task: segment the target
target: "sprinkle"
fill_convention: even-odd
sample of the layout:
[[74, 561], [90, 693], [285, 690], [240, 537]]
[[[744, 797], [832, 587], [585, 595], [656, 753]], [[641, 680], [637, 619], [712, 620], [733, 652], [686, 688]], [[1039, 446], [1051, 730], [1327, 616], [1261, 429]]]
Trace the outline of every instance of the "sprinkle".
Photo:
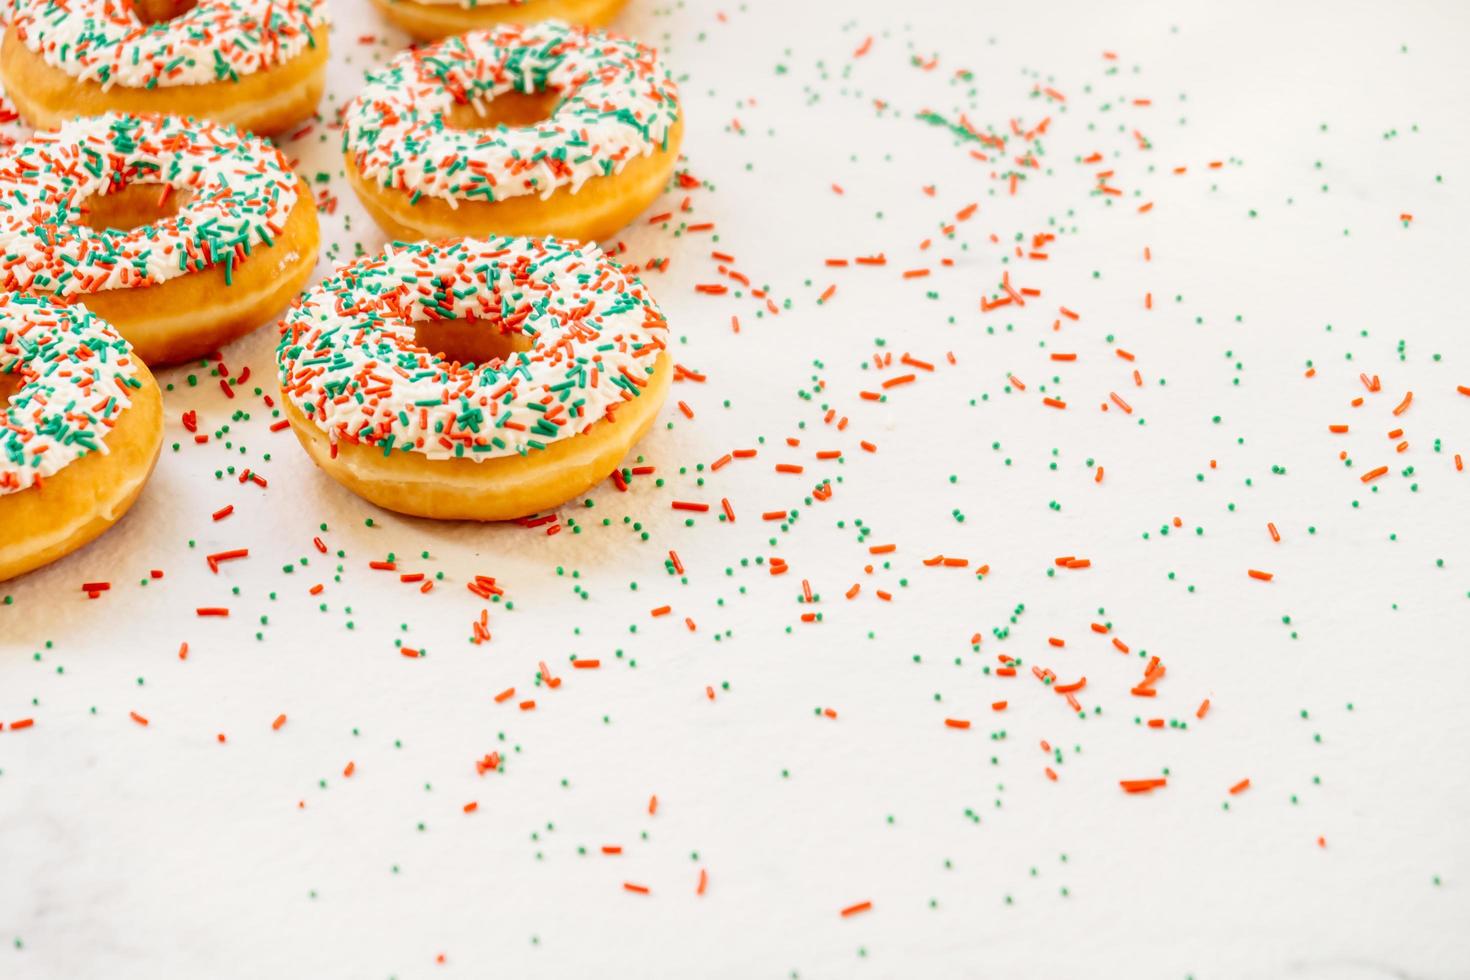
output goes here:
[[1164, 778], [1151, 778], [1153, 779], [1120, 780], [1120, 785], [1127, 793], [1146, 793], [1166, 785], [1168, 780]]

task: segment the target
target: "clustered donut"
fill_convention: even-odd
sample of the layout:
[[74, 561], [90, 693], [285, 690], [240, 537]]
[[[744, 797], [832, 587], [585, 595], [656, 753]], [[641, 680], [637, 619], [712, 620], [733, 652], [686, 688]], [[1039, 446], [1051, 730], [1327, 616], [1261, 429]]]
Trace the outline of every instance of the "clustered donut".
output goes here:
[[[117, 328], [147, 363], [156, 365], [201, 356], [257, 327], [286, 305], [303, 286], [315, 265], [318, 243], [316, 209], [308, 190], [277, 149], [264, 140], [217, 124], [157, 116], [108, 115], [71, 121], [20, 144], [0, 158], [0, 281], [7, 290], [31, 290], [80, 301]], [[167, 216], [151, 223], [130, 227], [160, 210]]]
[[323, 90], [328, 50], [325, 4], [316, 0], [201, 0], [190, 6], [186, 0], [16, 0], [0, 50], [0, 78], [20, 114], [31, 124], [45, 129], [74, 116], [111, 112], [157, 112], [212, 119], [264, 134], [284, 131], [311, 116]]
[[162, 442], [162, 409], [159, 388], [146, 367], [110, 326], [81, 307], [60, 305], [44, 297], [0, 294], [0, 529], [0, 582], [67, 554], [101, 534], [128, 510], [151, 472]]
[[387, 19], [419, 40], [431, 40], [508, 23], [528, 24], [546, 20], [560, 20], [580, 25], [593, 27], [606, 25], [625, 4], [627, 0], [372, 0]]
[[[628, 39], [553, 22], [470, 33], [396, 56], [385, 69], [370, 75], [366, 87], [343, 114], [347, 176], [370, 213], [389, 234], [403, 239], [497, 235], [543, 235], [583, 240], [606, 238], [622, 228], [663, 191], [676, 162], [683, 127], [677, 85], [652, 48]], [[509, 106], [522, 109], [528, 96], [545, 117], [515, 125], [495, 124]]]
[[[308, 187], [274, 146], [219, 119], [261, 132], [278, 131], [314, 111], [326, 62], [326, 20], [314, 0], [16, 0], [0, 53], [0, 75], [23, 116], [47, 128], [0, 156], [0, 515], [0, 581], [53, 561], [100, 535], [129, 509], [153, 469], [162, 440], [162, 400], [148, 367], [199, 357], [244, 334], [296, 296], [280, 327], [277, 360], [284, 416], [315, 463], [348, 488], [387, 509], [434, 518], [503, 520], [555, 507], [604, 479], [653, 423], [672, 380], [665, 319], [643, 288], [590, 242], [620, 229], [664, 190], [683, 134], [678, 90], [653, 48], [555, 21], [477, 31], [397, 56], [344, 112], [347, 175], [375, 219], [393, 235], [442, 239], [431, 244], [399, 244], [348, 265], [303, 295], [319, 249], [316, 209]], [[391, 8], [457, 13], [485, 24], [550, 13], [598, 23], [623, 0], [395, 0]]]
[[650, 425], [667, 393], [671, 373], [664, 318], [639, 281], [626, 275], [594, 245], [507, 238], [390, 246], [384, 255], [355, 261], [304, 295], [283, 319], [277, 359], [286, 417], [309, 454], [327, 473], [363, 497], [388, 509], [426, 517], [489, 520], [513, 519], [558, 505], [606, 478]]

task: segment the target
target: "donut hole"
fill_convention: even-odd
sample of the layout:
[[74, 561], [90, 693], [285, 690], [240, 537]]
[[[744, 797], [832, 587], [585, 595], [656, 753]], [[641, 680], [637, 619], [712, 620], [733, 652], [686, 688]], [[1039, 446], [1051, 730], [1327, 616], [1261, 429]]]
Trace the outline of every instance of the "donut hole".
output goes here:
[[415, 324], [415, 342], [429, 352], [444, 361], [465, 365], [485, 365], [498, 366], [516, 353], [531, 350], [532, 338], [518, 329], [506, 330], [497, 319], [465, 318], [464, 319], [423, 321]]
[[133, 0], [131, 5], [136, 18], [146, 26], [170, 21], [194, 9], [197, 5], [198, 0]]
[[444, 113], [444, 123], [449, 128], [465, 131], [492, 129], [502, 126], [512, 127], [527, 126], [548, 121], [561, 98], [561, 93], [553, 88], [545, 91], [529, 93], [515, 90], [498, 95], [488, 101], [455, 104]]
[[18, 372], [13, 372], [0, 373], [0, 412], [9, 406], [10, 398], [18, 391], [22, 384], [22, 379]]
[[189, 191], [176, 191], [170, 185], [140, 182], [133, 182], [121, 188], [89, 197], [81, 205], [81, 223], [98, 231], [110, 230], [127, 231], [173, 217], [188, 203]]

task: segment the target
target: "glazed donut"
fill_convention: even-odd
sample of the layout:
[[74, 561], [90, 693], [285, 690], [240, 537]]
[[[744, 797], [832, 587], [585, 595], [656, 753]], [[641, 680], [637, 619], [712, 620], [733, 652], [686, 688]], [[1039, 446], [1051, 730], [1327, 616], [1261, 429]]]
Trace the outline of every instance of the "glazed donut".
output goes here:
[[163, 429], [161, 394], [151, 374], [122, 337], [107, 324], [81, 307], [63, 305], [44, 297], [0, 294], [0, 530], [0, 582], [60, 558], [99, 536], [127, 512], [150, 475], [161, 448]]
[[67, 122], [54, 131], [39, 133], [0, 157], [0, 283], [5, 289], [38, 291], [81, 302], [123, 334], [143, 361], [155, 366], [203, 356], [272, 318], [299, 291], [314, 268], [318, 245], [317, 211], [308, 189], [275, 148], [259, 137], [238, 134], [232, 127], [159, 116], [111, 115]]
[[277, 359], [284, 414], [311, 458], [331, 476], [374, 504], [406, 514], [443, 519], [505, 520], [556, 507], [607, 477], [652, 423], [667, 393], [672, 372], [665, 346], [667, 323], [638, 280], [627, 276], [594, 245], [514, 238], [391, 245], [384, 255], [351, 263], [300, 298], [282, 320]]
[[14, 0], [11, 19], [0, 47], [0, 79], [21, 117], [38, 128], [50, 128], [69, 118], [113, 112], [162, 113], [211, 119], [265, 135], [283, 131], [311, 117], [323, 90], [328, 52], [325, 3], [317, 0]]
[[625, 4], [627, 0], [372, 0], [389, 21], [419, 40], [432, 40], [508, 23], [531, 24], [546, 20], [558, 20], [589, 27], [605, 26]]
[[344, 147], [348, 178], [369, 212], [389, 234], [403, 240], [502, 235], [546, 236], [587, 241], [610, 237], [661, 194], [674, 167], [683, 130], [677, 86], [652, 49], [631, 40], [550, 22], [475, 32], [395, 57], [384, 70], [375, 73], [344, 113]]

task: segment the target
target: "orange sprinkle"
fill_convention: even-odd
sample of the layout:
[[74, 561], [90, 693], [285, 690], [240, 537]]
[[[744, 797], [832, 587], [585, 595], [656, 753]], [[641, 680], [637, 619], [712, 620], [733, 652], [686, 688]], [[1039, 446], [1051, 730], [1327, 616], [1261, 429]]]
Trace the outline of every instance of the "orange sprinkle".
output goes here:
[[849, 917], [872, 909], [872, 901], [863, 901], [842, 909], [840, 913], [842, 917]]
[[1167, 785], [1167, 778], [1160, 778], [1131, 780], [1120, 780], [1120, 785], [1126, 792], [1133, 793], [1149, 792], [1155, 789]]
[[646, 895], [650, 893], [649, 887], [628, 882], [625, 882], [623, 886], [625, 890], [633, 893]]
[[1252, 569], [1247, 571], [1251, 578], [1262, 581], [1271, 581], [1274, 577], [1273, 573]]
[[1210, 701], [1207, 697], [1201, 703], [1196, 712], [1197, 719], [1203, 719], [1208, 712], [1210, 707]]
[[1006, 709], [1008, 705], [1007, 700], [1002, 700], [998, 701], [992, 702], [991, 707], [993, 711], [1002, 711]]
[[273, 730], [279, 730], [287, 722], [287, 717], [284, 713], [277, 716], [277, 718], [273, 721], [271, 726]]
[[[132, 720], [140, 725], [145, 726], [149, 725], [149, 720], [135, 711], [130, 711], [129, 715]], [[13, 725], [12, 728], [17, 727]]]
[[1247, 778], [1242, 780], [1238, 783], [1231, 787], [1229, 791], [1231, 795], [1237, 795], [1250, 787], [1251, 783], [1250, 779]]
[[948, 727], [961, 730], [970, 729], [971, 723], [969, 720], [946, 718], [944, 724]]
[[508, 700], [514, 696], [516, 690], [514, 687], [510, 687], [501, 692], [494, 697], [494, 700], [498, 703], [502, 703]]
[[1361, 482], [1365, 484], [1369, 483], [1388, 473], [1388, 466], [1380, 466], [1364, 474], [1360, 478]]

